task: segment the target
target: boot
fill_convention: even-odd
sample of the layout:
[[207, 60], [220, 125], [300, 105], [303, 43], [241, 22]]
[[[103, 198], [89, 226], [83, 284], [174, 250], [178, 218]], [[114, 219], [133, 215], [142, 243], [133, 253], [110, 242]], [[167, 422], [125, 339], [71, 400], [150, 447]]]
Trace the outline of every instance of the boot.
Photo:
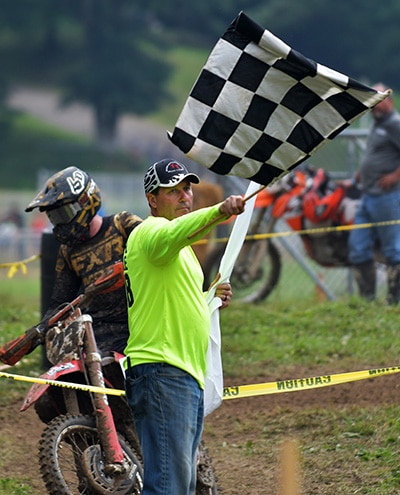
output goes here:
[[353, 269], [354, 277], [358, 286], [360, 295], [363, 298], [368, 301], [374, 300], [376, 295], [376, 276], [375, 265], [373, 261], [369, 261], [359, 264], [353, 265]]
[[396, 264], [394, 265], [388, 265], [387, 268], [388, 293], [387, 300], [387, 304], [391, 305], [395, 305], [399, 303], [400, 297], [400, 264]]

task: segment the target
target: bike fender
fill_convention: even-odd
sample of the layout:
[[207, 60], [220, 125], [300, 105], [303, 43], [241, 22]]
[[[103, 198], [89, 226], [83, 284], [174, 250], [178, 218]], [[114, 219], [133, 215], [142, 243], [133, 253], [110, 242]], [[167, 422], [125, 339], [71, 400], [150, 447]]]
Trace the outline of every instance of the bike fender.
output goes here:
[[122, 354], [117, 352], [118, 351], [113, 351], [114, 358], [116, 362], [120, 362], [126, 358], [126, 356]]
[[[49, 380], [57, 380], [61, 377], [67, 374], [77, 372], [82, 372], [83, 370], [82, 362], [79, 360], [74, 360], [69, 362], [58, 364], [53, 366], [46, 372], [39, 377], [40, 379]], [[50, 386], [50, 384], [43, 384], [37, 383], [32, 386], [28, 392], [26, 396], [20, 409], [20, 411], [24, 411], [37, 401], [46, 391]]]
[[262, 190], [261, 192], [257, 194], [255, 202], [255, 208], [267, 208], [274, 202], [275, 196], [275, 195], [266, 190]]

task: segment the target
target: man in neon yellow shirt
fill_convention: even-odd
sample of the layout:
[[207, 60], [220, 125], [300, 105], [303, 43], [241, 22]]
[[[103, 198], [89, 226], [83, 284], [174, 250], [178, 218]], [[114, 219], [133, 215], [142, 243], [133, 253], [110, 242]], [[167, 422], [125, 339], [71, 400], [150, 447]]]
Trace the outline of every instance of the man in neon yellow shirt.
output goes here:
[[[130, 335], [125, 351], [128, 363], [126, 389], [142, 449], [144, 464], [144, 484], [143, 495], [194, 495], [196, 483], [196, 453], [202, 431], [204, 415], [203, 394], [207, 351], [210, 329], [210, 317], [203, 290], [203, 273], [196, 257], [190, 246], [205, 235], [220, 222], [244, 211], [244, 199], [240, 196], [230, 196], [220, 204], [192, 212], [193, 193], [191, 183], [199, 183], [199, 176], [188, 172], [185, 166], [175, 160], [164, 159], [151, 166], [144, 177], [144, 187], [151, 214], [129, 237], [124, 256]], [[222, 299], [222, 308], [228, 306], [232, 294], [230, 284], [219, 284], [215, 294]], [[200, 233], [195, 232], [206, 225]]]

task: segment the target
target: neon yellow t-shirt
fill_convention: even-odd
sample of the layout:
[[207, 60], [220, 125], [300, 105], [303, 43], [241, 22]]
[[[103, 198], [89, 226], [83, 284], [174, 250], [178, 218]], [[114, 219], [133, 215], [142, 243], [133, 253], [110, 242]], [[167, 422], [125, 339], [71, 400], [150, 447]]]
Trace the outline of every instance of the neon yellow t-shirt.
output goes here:
[[206, 369], [206, 358], [210, 329], [210, 315], [203, 291], [203, 275], [201, 267], [190, 245], [210, 231], [211, 227], [189, 240], [188, 236], [220, 215], [218, 205], [195, 211], [170, 221], [162, 217], [148, 217], [129, 235], [124, 256], [125, 272], [127, 283], [128, 315], [130, 334], [124, 354], [130, 357], [132, 366], [145, 363], [164, 362], [182, 369], [192, 375], [198, 382], [200, 387], [204, 389], [204, 377]]

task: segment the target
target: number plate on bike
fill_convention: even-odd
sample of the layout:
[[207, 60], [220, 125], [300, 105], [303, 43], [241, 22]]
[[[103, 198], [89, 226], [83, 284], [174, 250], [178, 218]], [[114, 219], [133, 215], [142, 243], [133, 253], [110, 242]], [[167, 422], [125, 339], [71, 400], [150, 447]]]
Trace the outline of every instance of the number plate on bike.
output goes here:
[[46, 354], [48, 359], [53, 365], [58, 363], [70, 361], [74, 359], [79, 359], [80, 355], [79, 351], [83, 344], [84, 335], [85, 331], [84, 327], [80, 321], [74, 321], [65, 327], [54, 327], [49, 330], [46, 335]]

